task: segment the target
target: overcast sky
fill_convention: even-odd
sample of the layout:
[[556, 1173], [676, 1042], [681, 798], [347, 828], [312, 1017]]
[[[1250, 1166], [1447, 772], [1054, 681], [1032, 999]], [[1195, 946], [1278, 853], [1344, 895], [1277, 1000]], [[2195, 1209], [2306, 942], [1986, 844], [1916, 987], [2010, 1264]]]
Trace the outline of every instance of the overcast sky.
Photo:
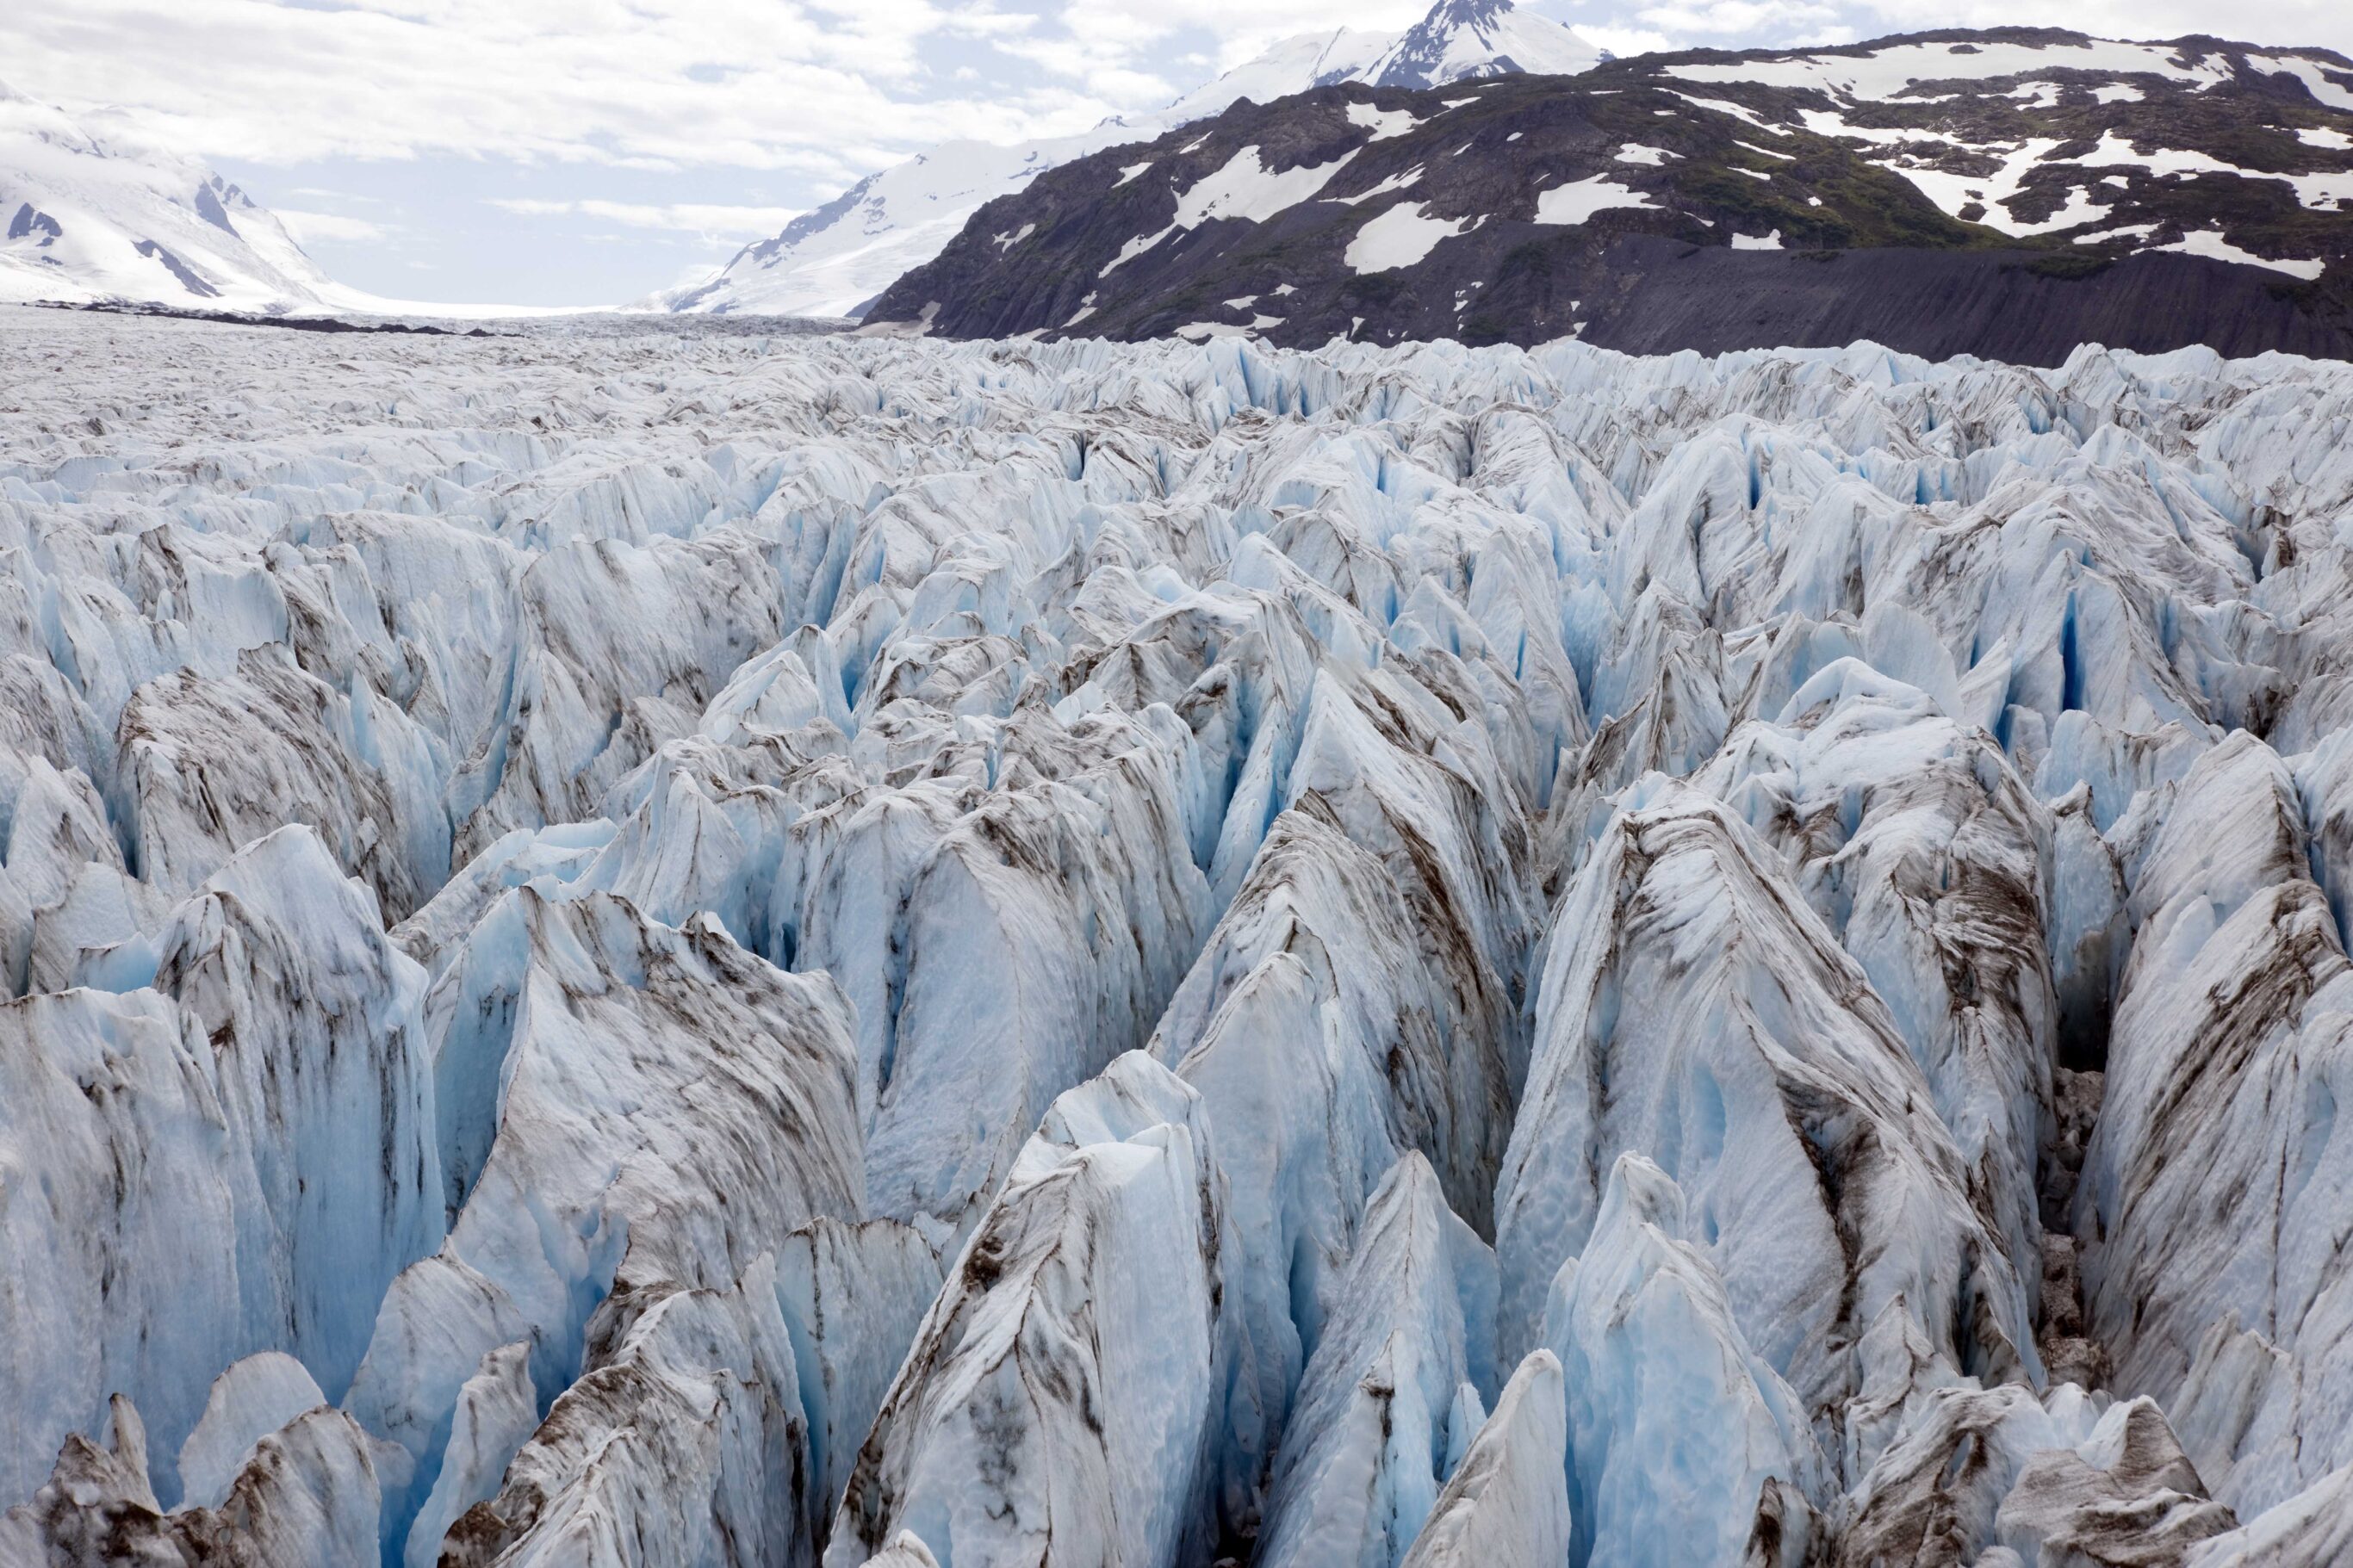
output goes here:
[[[1011, 141], [1082, 130], [1109, 114], [1158, 106], [1288, 33], [1409, 25], [1427, 0], [18, 0], [0, 7], [0, 80], [71, 110], [114, 107], [133, 112], [278, 210], [331, 275], [377, 293], [417, 300], [585, 305], [623, 301], [694, 276], [869, 172], [948, 137]], [[1757, 47], [1841, 42], [1929, 26], [2052, 23], [2135, 39], [2208, 33], [2273, 45], [2316, 44], [2353, 53], [2353, 2], [2337, 0], [2077, 0], [2060, 16], [2041, 0], [1531, 0], [1528, 8], [1572, 24], [1620, 54], [1681, 46]]]

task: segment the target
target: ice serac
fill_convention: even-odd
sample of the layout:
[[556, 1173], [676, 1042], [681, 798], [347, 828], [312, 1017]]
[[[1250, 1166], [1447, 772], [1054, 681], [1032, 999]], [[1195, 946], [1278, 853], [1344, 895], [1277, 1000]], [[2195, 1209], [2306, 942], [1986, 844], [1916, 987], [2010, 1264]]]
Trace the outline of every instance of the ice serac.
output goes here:
[[1536, 1340], [1553, 1274], [1590, 1243], [1616, 1157], [1639, 1152], [1675, 1180], [1685, 1196], [1688, 1232], [1719, 1272], [1734, 1317], [1757, 1355], [1795, 1389], [1809, 1415], [1833, 1421], [1860, 1388], [1851, 1348], [1884, 1311], [1917, 1326], [1937, 1357], [1992, 1379], [2038, 1374], [2029, 1304], [2000, 1232], [1972, 1200], [1964, 1165], [1932, 1106], [1926, 1079], [1865, 976], [1746, 829], [1719, 805], [1688, 787], [1662, 781], [1611, 818], [1560, 903], [1539, 994], [1536, 1055], [1497, 1196], [1497, 1245], [1503, 1270], [1502, 1343], [1508, 1352]]
[[941, 1261], [918, 1231], [897, 1221], [873, 1219], [857, 1225], [822, 1216], [790, 1235], [780, 1255], [777, 1289], [787, 1331], [792, 1336], [802, 1400], [809, 1417], [808, 1462], [827, 1517], [840, 1501], [860, 1450], [908, 1349], [944, 1280]]
[[1564, 1371], [1548, 1350], [1537, 1349], [1525, 1359], [1501, 1392], [1493, 1414], [1482, 1424], [1430, 1509], [1428, 1521], [1402, 1562], [1409, 1568], [1540, 1568], [1563, 1562], [1570, 1547], [1570, 1509], [1563, 1483], [1566, 1419], [1563, 1397]]
[[279, 1352], [262, 1352], [232, 1364], [216, 1380], [208, 1394], [204, 1415], [181, 1447], [177, 1468], [185, 1503], [216, 1507], [256, 1443], [298, 1416], [329, 1403], [306, 1369], [291, 1357]]
[[735, 1284], [723, 1291], [621, 1281], [588, 1326], [583, 1370], [506, 1465], [500, 1493], [461, 1514], [441, 1540], [443, 1563], [607, 1565], [645, 1561], [691, 1563], [723, 1560], [780, 1563], [809, 1561], [817, 1500], [806, 1461], [808, 1426], [776, 1295], [773, 1258], [764, 1253]]
[[243, 1277], [239, 1233], [264, 1227], [262, 1195], [249, 1152], [223, 1137], [227, 1122], [202, 1032], [153, 991], [121, 996], [82, 989], [38, 995], [0, 1005], [0, 1121], [11, 1173], [47, 1170], [46, 1179], [9, 1180], [5, 1189], [7, 1276], [21, 1284], [0, 1299], [1, 1398], [15, 1418], [0, 1482], [20, 1501], [41, 1484], [58, 1448], [71, 1435], [99, 1430], [111, 1393], [126, 1390], [159, 1413], [159, 1440], [176, 1447], [201, 1417], [210, 1374], [256, 1348], [265, 1321], [282, 1321], [281, 1304]]
[[904, 955], [891, 1049], [870, 1135], [869, 1188], [877, 1211], [907, 1220], [924, 1215], [965, 1226], [1007, 1174], [1026, 1128], [1057, 1092], [1100, 1069], [1118, 1048], [1140, 1046], [1198, 938], [1208, 890], [1188, 851], [1168, 770], [1142, 758], [1105, 769], [1093, 790], [1052, 783], [987, 801], [942, 836], [907, 885], [898, 928]]
[[365, 1563], [374, 1555], [379, 1494], [366, 1437], [346, 1414], [328, 1408], [313, 1411], [261, 1437], [214, 1506], [160, 1511], [147, 1475], [147, 1438], [132, 1401], [118, 1394], [111, 1402], [106, 1435], [99, 1444], [77, 1434], [63, 1446], [51, 1479], [26, 1503], [0, 1518], [0, 1558], [9, 1562], [92, 1568], [133, 1562], [164, 1564], [227, 1563], [240, 1568], [296, 1568], [300, 1565]]
[[1639, 360], [1587, 346], [948, 343], [635, 323], [490, 338], [353, 338], [55, 312], [0, 328], [38, 374], [0, 405], [0, 1475], [1, 1557], [482, 1564], [1208, 1563], [1219, 1557], [1756, 1564], [2330, 1563], [2346, 1540], [2338, 1057], [2353, 851], [2350, 378], [2340, 364], [2087, 352], [2050, 371], [1848, 349]]
[[948, 1562], [1117, 1560], [1171, 1568], [1212, 1542], [1210, 1430], [1225, 1359], [1218, 1261], [1228, 1222], [1200, 1097], [1145, 1054], [1129, 1053], [1095, 1079], [1059, 1098], [955, 1264], [885, 1401], [855, 1465], [825, 1556], [829, 1568], [855, 1567], [906, 1531]]
[[71, 1430], [91, 1430], [109, 1394], [122, 1390], [152, 1408], [161, 1495], [178, 1500], [177, 1454], [198, 1423], [216, 1372], [256, 1351], [289, 1352], [324, 1389], [341, 1392], [358, 1365], [383, 1289], [406, 1262], [432, 1250], [441, 1234], [430, 1083], [417, 1014], [421, 975], [385, 939], [371, 897], [346, 878], [307, 828], [288, 826], [244, 848], [174, 910], [153, 940], [96, 960], [140, 987], [119, 996], [76, 989], [12, 1004], [7, 1025], [26, 1038], [6, 1058], [14, 1079], [5, 1102], [16, 1161], [49, 1173], [37, 1184], [10, 1184], [8, 1235], [28, 1289], [10, 1294], [16, 1385], [10, 1396], [29, 1440], [52, 1446]]
[[[402, 1267], [438, 1246], [443, 1233], [427, 1045], [420, 1024], [421, 972], [386, 939], [374, 900], [332, 861], [316, 834], [300, 826], [281, 828], [242, 849], [175, 910], [154, 942], [152, 984], [177, 1001], [212, 1054], [225, 1118], [250, 1150], [269, 1224], [243, 1227], [236, 1237], [241, 1275], [269, 1290], [286, 1343], [332, 1396], [346, 1388], [366, 1346], [378, 1299]], [[133, 956], [122, 952], [93, 964], [100, 973]]]
[[[1356, 1321], [1362, 1300], [1345, 1283], [1377, 1187], [1415, 1172], [1396, 1198], [1402, 1203], [1434, 1180], [1440, 1211], [1451, 1191], [1478, 1205], [1486, 1194], [1491, 1105], [1503, 1085], [1475, 1075], [1479, 1056], [1446, 1050], [1466, 994], [1430, 970], [1413, 938], [1402, 897], [1377, 856], [1349, 839], [1318, 795], [1277, 816], [1233, 903], [1167, 1010], [1154, 1046], [1201, 1095], [1217, 1124], [1238, 1245], [1221, 1262], [1247, 1352], [1227, 1395], [1226, 1510], [1234, 1521], [1254, 1518], [1308, 1360], [1336, 1313]], [[1492, 1366], [1493, 1302], [1465, 1322], [1481, 1363]], [[1438, 1231], [1435, 1220], [1409, 1235]]]
[[2311, 879], [2297, 798], [2286, 765], [2259, 740], [2237, 733], [2205, 753], [2182, 779], [2131, 868], [2137, 929], [2112, 1030], [2104, 1105], [2076, 1199], [2091, 1326], [2115, 1354], [2116, 1386], [2157, 1398], [2172, 1416], [2189, 1456], [2223, 1500], [2250, 1518], [2353, 1460], [2333, 1411], [2353, 1394], [2353, 1290], [2332, 1238], [2353, 1171], [2337, 1118], [2353, 1010], [2353, 979], [2326, 895]]
[[[857, 1218], [864, 1202], [853, 1049], [839, 991], [824, 978], [787, 975], [742, 949], [707, 915], [667, 928], [606, 893], [552, 902], [528, 887], [512, 890], [472, 934], [483, 969], [502, 973], [503, 1039], [471, 1039], [470, 1048], [497, 1050], [501, 1108], [496, 1134], [441, 1249], [391, 1283], [347, 1405], [369, 1429], [407, 1456], [410, 1474], [388, 1478], [387, 1528], [403, 1531], [435, 1484], [452, 1412], [492, 1350], [527, 1339], [539, 1398], [573, 1389], [565, 1421], [538, 1434], [528, 1483], [513, 1478], [472, 1537], [561, 1553], [632, 1513], [601, 1488], [628, 1489], [648, 1475], [621, 1461], [630, 1433], [652, 1433], [660, 1510], [732, 1485], [736, 1524], [792, 1517], [773, 1493], [796, 1484], [744, 1454], [797, 1451], [807, 1421], [775, 1283], [776, 1254], [792, 1228], [820, 1216]], [[583, 1469], [583, 1454], [614, 1443], [614, 1465]], [[713, 1391], [740, 1380], [749, 1415]]]
[[1472, 1437], [1451, 1422], [1479, 1419], [1497, 1386], [1493, 1357], [1493, 1262], [1490, 1249], [1447, 1207], [1434, 1173], [1422, 1155], [1410, 1152], [1394, 1166], [1375, 1194], [1292, 1409], [1269, 1489], [1255, 1560], [1274, 1568], [1394, 1568], [1419, 1533], [1451, 1467]]
[[171, 893], [189, 892], [244, 844], [290, 820], [314, 827], [345, 870], [368, 881], [388, 918], [403, 918], [438, 886], [448, 869], [449, 835], [433, 751], [403, 712], [362, 688], [355, 699], [334, 691], [273, 648], [243, 653], [235, 674], [213, 681], [184, 670], [140, 688], [124, 710], [119, 730], [116, 776], [132, 805], [132, 848], [142, 877]]
[[459, 1388], [438, 1474], [409, 1531], [404, 1559], [406, 1568], [431, 1568], [441, 1560], [442, 1544], [450, 1525], [466, 1511], [497, 1495], [507, 1466], [540, 1425], [540, 1412], [529, 1369], [530, 1341], [518, 1341], [486, 1352], [476, 1373]]
[[1547, 1303], [1544, 1339], [1560, 1361], [1567, 1395], [1567, 1473], [1574, 1528], [1570, 1562], [1635, 1565], [1687, 1562], [1802, 1563], [1814, 1535], [1812, 1500], [1827, 1497], [1830, 1476], [1801, 1402], [1785, 1381], [1748, 1348], [1712, 1263], [1688, 1238], [1684, 1194], [1653, 1163], [1629, 1152], [1614, 1162], [1591, 1239], [1577, 1260], [1563, 1266]]
[[[2053, 831], [1989, 734], [1947, 716], [1926, 689], [1894, 680], [1852, 654], [1813, 671], [1780, 705], [1777, 721], [1739, 727], [1694, 782], [1729, 802], [1750, 827], [1789, 857], [1799, 887], [1866, 976], [1926, 1080], [1936, 1114], [1963, 1160], [1970, 1198], [1995, 1222], [2009, 1258], [2030, 1276], [2039, 1268], [2042, 1237], [2038, 1198], [2038, 1157], [2051, 1108], [2058, 1006], [2048, 949], [2064, 944], [2074, 965], [2087, 963], [2081, 915], [2054, 940], [2047, 937], [2042, 845]], [[1950, 664], [1925, 622], [1893, 629], [1884, 612], [1865, 619], [1862, 648], [1935, 686]], [[1891, 646], [1908, 632], [1913, 660]], [[1959, 705], [1948, 683], [1945, 703]]]
[[2229, 1508], [2211, 1500], [2155, 1404], [2146, 1400], [2107, 1402], [2064, 1384], [2041, 1399], [2013, 1384], [1995, 1388], [1947, 1385], [1914, 1403], [1905, 1415], [1902, 1433], [1883, 1451], [1845, 1502], [1847, 1520], [1832, 1560], [1845, 1568], [1891, 1562], [2132, 1562], [2154, 1564], [2191, 1562], [2200, 1544], [2229, 1532], [2235, 1521]]
[[2194, 1568], [2316, 1568], [2345, 1560], [2353, 1550], [2353, 1512], [2348, 1512], [2345, 1493], [2353, 1483], [2353, 1469], [2338, 1469], [2244, 1526], [2201, 1542], [2187, 1558]]
[[[517, 584], [522, 625], [512, 667], [504, 673], [505, 713], [455, 770], [452, 806], [476, 802], [456, 825], [456, 848], [467, 859], [510, 830], [591, 816], [606, 791], [666, 741], [689, 733], [729, 672], [784, 633], [782, 589], [766, 542], [738, 527], [718, 529], [691, 540], [670, 536], [687, 521], [656, 516], [646, 538], [593, 536], [551, 550], [530, 564]], [[625, 520], [646, 529], [626, 489], [616, 502]]]

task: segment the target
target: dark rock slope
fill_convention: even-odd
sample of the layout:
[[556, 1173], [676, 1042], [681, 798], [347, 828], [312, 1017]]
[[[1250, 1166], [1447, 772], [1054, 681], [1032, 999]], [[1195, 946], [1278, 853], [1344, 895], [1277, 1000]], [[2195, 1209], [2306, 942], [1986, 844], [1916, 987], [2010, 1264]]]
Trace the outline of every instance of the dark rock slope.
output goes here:
[[2200, 342], [2228, 353], [2353, 353], [2353, 63], [2322, 51], [2270, 51], [2206, 38], [2137, 45], [2016, 29], [1926, 34], [1804, 55], [1704, 52], [1612, 61], [1576, 78], [1511, 77], [1417, 93], [1344, 84], [1261, 105], [1076, 162], [982, 209], [940, 258], [902, 277], [870, 311], [869, 323], [922, 323], [946, 335], [1254, 336], [1293, 345], [1340, 338], [1534, 342], [1566, 335], [1635, 352], [1843, 343], [1865, 336], [1909, 352], [2055, 363], [2082, 341], [2158, 351]]

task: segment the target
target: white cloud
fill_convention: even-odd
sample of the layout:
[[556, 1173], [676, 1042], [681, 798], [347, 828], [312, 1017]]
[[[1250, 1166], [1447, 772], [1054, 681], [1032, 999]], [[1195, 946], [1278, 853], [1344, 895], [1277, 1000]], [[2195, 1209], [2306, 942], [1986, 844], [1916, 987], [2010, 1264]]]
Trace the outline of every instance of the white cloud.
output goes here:
[[2055, 18], [2045, 0], [1522, 0], [1587, 32], [1596, 42], [1620, 55], [1661, 48], [1827, 46], [1894, 33], [1935, 28], [2053, 25], [2104, 37], [2154, 40], [2201, 33], [2274, 47], [2322, 46], [2353, 53], [2353, 8], [2337, 0], [2247, 0], [2226, 8], [2215, 0], [2082, 0]]
[[1620, 57], [1647, 52], [1662, 51], [1682, 47], [1682, 43], [1655, 29], [1580, 23], [1577, 29], [1596, 46]]
[[959, 136], [1016, 138], [1080, 130], [1119, 106], [1050, 84], [997, 99], [953, 89], [923, 58], [928, 47], [1018, 39], [1038, 25], [1034, 15], [921, 0], [355, 0], [327, 9], [281, 0], [78, 0], [7, 7], [0, 44], [14, 85], [76, 110], [125, 103], [180, 146], [205, 154], [281, 163], [339, 157], [409, 158], [439, 154], [791, 172], [838, 180], [931, 142]]
[[1837, 27], [1842, 14], [1839, 6], [1812, 0], [1715, 0], [1704, 5], [1661, 5], [1645, 6], [1636, 14], [1639, 20], [1670, 37], [1762, 36], [1808, 41], [1821, 40], [1827, 32]]
[[691, 233], [706, 238], [740, 242], [772, 235], [799, 215], [803, 209], [776, 206], [700, 204], [649, 205], [593, 199], [491, 198], [489, 205], [517, 215], [537, 216], [578, 216], [597, 218], [633, 227]]
[[388, 231], [384, 225], [345, 216], [273, 205], [271, 210], [299, 243], [306, 247], [318, 242], [364, 242], [384, 238]]

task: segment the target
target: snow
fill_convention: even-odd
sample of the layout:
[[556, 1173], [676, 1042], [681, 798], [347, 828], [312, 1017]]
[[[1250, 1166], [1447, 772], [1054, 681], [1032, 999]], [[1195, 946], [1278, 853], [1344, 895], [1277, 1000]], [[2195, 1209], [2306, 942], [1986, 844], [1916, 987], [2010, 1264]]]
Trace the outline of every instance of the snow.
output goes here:
[[129, 127], [105, 123], [99, 132], [0, 85], [0, 210], [7, 237], [0, 245], [0, 302], [122, 299], [247, 310], [316, 308], [336, 290], [279, 220], [203, 164], [138, 137]]
[[2249, 64], [2259, 71], [2294, 76], [2313, 99], [2324, 105], [2342, 110], [2353, 110], [2353, 86], [2345, 79], [2353, 78], [2353, 73], [2334, 61], [2325, 62], [2309, 57], [2251, 54], [2247, 57]]
[[1439, 219], [1428, 216], [1426, 205], [1399, 203], [1389, 206], [1365, 223], [1344, 251], [1344, 262], [1358, 274], [1392, 270], [1415, 264], [1424, 259], [1441, 240], [1465, 232], [1467, 219]]
[[1343, 195], [1335, 194], [1330, 199], [1355, 205], [1382, 195], [1410, 188], [1420, 181], [1424, 171], [1420, 164], [1388, 176], [1361, 192]]
[[2231, 243], [2221, 226], [2188, 231], [2181, 240], [2151, 248], [2178, 252], [2271, 269], [2308, 280], [2318, 279], [2327, 268], [2325, 260], [2264, 258]]
[[1297, 205], [1314, 198], [1356, 155], [1354, 150], [1327, 163], [1271, 170], [1261, 162], [1261, 150], [1255, 144], [1240, 148], [1219, 168], [1178, 195], [1176, 213], [1170, 224], [1155, 233], [1130, 239], [1098, 275], [1105, 276], [1179, 230], [1191, 230], [1213, 219], [1235, 219], [1261, 223]]
[[[1755, 110], [1731, 100], [1701, 98], [1690, 94], [1669, 90], [1671, 95], [1700, 108], [1729, 115], [1767, 133], [1778, 136], [1785, 136], [1790, 133], [1788, 130], [1766, 121]], [[1661, 110], [1652, 112], [1660, 117], [1672, 117], [1675, 110]]]
[[1352, 102], [1347, 107], [1347, 118], [1350, 123], [1370, 129], [1372, 133], [1367, 141], [1376, 142], [1408, 133], [1423, 122], [1408, 110], [1383, 110], [1369, 102]]
[[1573, 75], [1595, 66], [1600, 57], [1599, 47], [1571, 27], [1503, 0], [1439, 0], [1424, 18], [1391, 41], [1355, 79], [1379, 85], [1431, 88], [1512, 71], [1543, 75]]
[[1999, 150], [2000, 166], [1991, 175], [1957, 174], [1946, 171], [1895, 163], [1888, 166], [1911, 183], [1948, 216], [1959, 218], [1972, 205], [1983, 210], [1968, 219], [2008, 235], [2021, 237], [2052, 233], [2101, 220], [2112, 208], [2095, 202], [2085, 185], [2070, 186], [2063, 203], [2045, 218], [2029, 221], [2015, 215], [2008, 204], [2023, 191], [2026, 179], [2062, 143], [2047, 138], [2028, 138], [2015, 146]]
[[[1404, 34], [1346, 28], [1291, 37], [1154, 112], [1105, 121], [1084, 133], [1003, 146], [972, 141], [950, 142], [877, 172], [771, 238], [747, 247], [707, 280], [654, 296], [646, 305], [660, 310], [843, 317], [858, 312], [899, 277], [939, 255], [986, 201], [1021, 189], [1046, 169], [1113, 147], [1145, 141], [1219, 113], [1241, 99], [1265, 104], [1324, 84], [1352, 82], [1419, 89], [1507, 71], [1579, 71], [1597, 61], [1599, 52], [1571, 29], [1493, 0], [1440, 0], [1429, 16]], [[1418, 123], [1411, 112], [1351, 103], [1351, 122], [1374, 129], [1373, 141], [1403, 133]], [[1154, 164], [1124, 164], [1115, 186], [1127, 184]]]
[[1008, 146], [966, 140], [947, 142], [863, 179], [842, 195], [792, 222], [776, 237], [747, 247], [708, 280], [649, 301], [657, 310], [840, 317], [853, 314], [899, 276], [935, 256], [960, 232], [970, 215], [989, 199], [1025, 188], [1042, 171], [1079, 157], [1155, 134], [1160, 127], [1122, 124], [1114, 120], [1082, 134]]
[[1734, 233], [1729, 239], [1731, 247], [1736, 249], [1767, 250], [1778, 250], [1783, 248], [1780, 231], [1777, 226], [1763, 237], [1754, 237]]
[[1697, 82], [1751, 81], [1790, 89], [1816, 89], [1852, 101], [1881, 101], [1913, 96], [1914, 83], [2038, 76], [2059, 70], [2158, 76], [2202, 89], [2228, 78], [2228, 67], [2202, 58], [2186, 63], [2171, 46], [2089, 40], [2054, 40], [2043, 46], [1989, 41], [1964, 50], [1936, 43], [1905, 43], [1854, 54], [1822, 54], [1735, 64], [1680, 63], [1666, 68], [1669, 76]]
[[2322, 128], [2300, 127], [2295, 132], [2298, 141], [2306, 145], [2336, 151], [2353, 150], [2353, 134], [2332, 127]]
[[1586, 179], [1552, 187], [1538, 193], [1535, 221], [1540, 224], [1568, 226], [1584, 224], [1598, 213], [1609, 209], [1656, 207], [1661, 205], [1648, 195], [1599, 174]]
[[1630, 142], [1622, 144], [1614, 157], [1615, 162], [1652, 166], [1662, 166], [1668, 158], [1678, 155], [1665, 150]]
[[2336, 1563], [2353, 1527], [2353, 1276], [2337, 1244], [2353, 1171], [2338, 1107], [2353, 1032], [2353, 682], [2352, 369], [2333, 361], [2079, 351], [2062, 367], [1924, 362], [1874, 346], [1637, 359], [1582, 345], [962, 342], [602, 321], [480, 339], [350, 337], [23, 310], [0, 315], [20, 378], [0, 419], [0, 1559], [330, 1563], [1050, 1563], [1185, 1568], [1245, 1536], [1269, 1563], [1438, 1564], [1841, 1561]]

